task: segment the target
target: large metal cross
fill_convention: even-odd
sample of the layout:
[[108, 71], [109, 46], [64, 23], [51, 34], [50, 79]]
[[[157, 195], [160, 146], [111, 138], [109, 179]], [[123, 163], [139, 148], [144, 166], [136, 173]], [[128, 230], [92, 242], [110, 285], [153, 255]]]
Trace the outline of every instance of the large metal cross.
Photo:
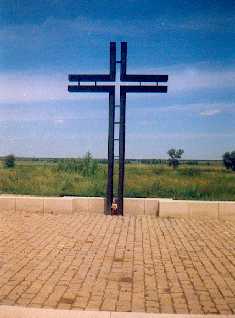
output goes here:
[[[168, 75], [144, 75], [128, 74], [126, 73], [127, 65], [127, 42], [121, 42], [121, 61], [116, 61], [116, 42], [110, 42], [110, 67], [109, 74], [83, 74], [77, 75], [73, 74], [69, 75], [69, 81], [79, 83], [76, 85], [68, 85], [68, 92], [82, 92], [105, 93], [109, 93], [109, 122], [108, 145], [108, 174], [106, 199], [106, 207], [105, 214], [111, 214], [111, 208], [114, 196], [113, 187], [113, 179], [115, 158], [118, 157], [119, 161], [118, 199], [117, 197], [118, 210], [118, 214], [123, 215], [124, 173], [125, 175], [125, 133], [126, 111], [126, 97], [127, 93], [167, 93], [167, 86], [159, 86], [158, 82], [168, 82]], [[121, 64], [120, 71], [120, 81], [122, 82], [120, 86], [120, 104], [115, 104], [116, 71], [116, 64]], [[115, 141], [119, 141], [119, 156], [114, 156], [114, 145]], [[119, 120], [116, 120], [115, 115], [115, 108], [120, 107]], [[115, 139], [115, 125], [119, 125], [119, 137]], [[82, 82], [93, 82], [93, 85], [79, 84]], [[108, 85], [102, 84], [102, 82], [115, 82]], [[139, 85], [134, 84], [138, 81]], [[152, 85], [146, 84], [147, 83], [152, 83]]]

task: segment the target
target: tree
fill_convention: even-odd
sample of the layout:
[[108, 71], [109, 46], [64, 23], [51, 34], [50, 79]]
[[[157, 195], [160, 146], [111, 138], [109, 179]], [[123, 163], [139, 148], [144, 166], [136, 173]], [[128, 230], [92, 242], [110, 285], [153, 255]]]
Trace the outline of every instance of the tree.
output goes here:
[[222, 160], [223, 158], [223, 163], [226, 168], [226, 169], [230, 169], [232, 165], [232, 160], [231, 162], [230, 154], [229, 152], [225, 152], [223, 155]]
[[231, 167], [234, 172], [235, 170], [235, 151], [233, 151], [230, 153], [230, 157], [232, 162], [232, 167]]
[[223, 155], [222, 160], [223, 158], [223, 163], [227, 170], [228, 169], [233, 169], [231, 170], [235, 171], [235, 151], [230, 152], [232, 153], [228, 152], [225, 152]]
[[168, 154], [170, 158], [168, 160], [169, 165], [173, 167], [175, 169], [179, 166], [181, 157], [183, 155], [184, 151], [183, 149], [175, 149], [174, 148], [170, 149], [167, 153]]
[[11, 155], [6, 156], [4, 160], [4, 166], [7, 168], [13, 168], [15, 165], [15, 156], [13, 154], [9, 154]]

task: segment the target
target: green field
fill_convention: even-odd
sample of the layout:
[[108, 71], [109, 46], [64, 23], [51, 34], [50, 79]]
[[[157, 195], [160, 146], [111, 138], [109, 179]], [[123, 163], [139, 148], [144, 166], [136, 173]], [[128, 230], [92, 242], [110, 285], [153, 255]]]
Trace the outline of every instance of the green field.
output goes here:
[[[166, 164], [146, 164], [133, 162], [126, 164], [126, 177], [125, 196], [130, 197], [167, 197], [177, 199], [218, 200], [235, 200], [235, 173], [224, 168], [221, 163], [216, 162], [193, 164], [182, 164], [178, 169], [174, 170]], [[95, 172], [91, 176], [87, 176], [78, 169], [75, 171], [68, 169], [61, 169], [59, 164], [60, 160], [17, 160], [15, 168], [4, 168], [2, 163], [0, 163], [0, 194], [21, 194], [32, 195], [55, 196], [73, 195], [82, 196], [105, 196], [106, 188], [107, 164], [96, 162]], [[117, 175], [117, 169], [114, 174]]]

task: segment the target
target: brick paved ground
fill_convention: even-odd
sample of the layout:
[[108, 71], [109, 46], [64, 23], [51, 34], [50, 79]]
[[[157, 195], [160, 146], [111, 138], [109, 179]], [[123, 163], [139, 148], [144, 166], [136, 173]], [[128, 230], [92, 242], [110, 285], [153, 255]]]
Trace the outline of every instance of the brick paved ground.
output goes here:
[[1, 212], [0, 217], [0, 304], [7, 304], [51, 308], [58, 308], [117, 311], [139, 311], [169, 313], [215, 313], [228, 314], [235, 313], [235, 223], [211, 220], [159, 219], [145, 216], [139, 217], [114, 217], [99, 215], [60, 215], [12, 214]]

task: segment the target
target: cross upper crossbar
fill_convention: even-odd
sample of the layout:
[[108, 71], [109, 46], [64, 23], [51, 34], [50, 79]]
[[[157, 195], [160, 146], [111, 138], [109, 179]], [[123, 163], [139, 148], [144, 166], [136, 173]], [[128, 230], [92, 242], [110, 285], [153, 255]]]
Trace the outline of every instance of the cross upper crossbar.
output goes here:
[[[119, 214], [123, 215], [124, 176], [125, 172], [125, 133], [126, 111], [126, 93], [167, 93], [167, 86], [158, 85], [159, 82], [168, 82], [168, 75], [151, 75], [127, 74], [127, 42], [121, 42], [121, 61], [116, 61], [116, 42], [110, 42], [110, 61], [109, 74], [69, 74], [69, 82], [77, 82], [77, 85], [68, 85], [68, 92], [82, 92], [105, 93], [109, 93], [109, 125], [108, 148], [108, 175], [106, 201], [107, 201], [105, 213], [110, 214], [114, 195], [113, 192], [113, 175], [115, 158], [118, 157], [119, 161], [119, 171], [118, 194], [118, 210]], [[122, 83], [139, 82], [139, 85], [120, 85], [120, 105], [115, 105], [115, 84], [103, 85], [97, 85], [97, 82], [116, 82], [116, 65], [120, 63], [120, 80]], [[114, 156], [114, 141], [119, 141], [119, 156]], [[115, 107], [120, 106], [120, 117], [119, 121], [115, 121]], [[119, 127], [119, 137], [115, 139], [115, 133], [114, 126], [118, 123]], [[80, 84], [80, 82], [94, 82], [95, 85]], [[149, 83], [155, 83], [155, 85], [141, 85], [142, 82]]]
[[[120, 79], [121, 82], [152, 82], [156, 83], [168, 81], [168, 75], [146, 75], [130, 74], [126, 74], [127, 64], [127, 42], [121, 42], [121, 61], [116, 61], [116, 42], [110, 42], [110, 67], [109, 74], [71, 74], [69, 76], [69, 82], [78, 82], [78, 85], [69, 85], [68, 88], [69, 92], [109, 92], [113, 86], [109, 85], [80, 85], [80, 82], [115, 82], [116, 78], [116, 63], [120, 62], [121, 66]], [[145, 93], [152, 92], [150, 93], [159, 92], [163, 93], [167, 92], [167, 86], [155, 86], [151, 85], [137, 86], [131, 85], [127, 87], [129, 88], [123, 89], [127, 92], [132, 92], [136, 93], [140, 92]], [[124, 84], [119, 87], [123, 88]]]

